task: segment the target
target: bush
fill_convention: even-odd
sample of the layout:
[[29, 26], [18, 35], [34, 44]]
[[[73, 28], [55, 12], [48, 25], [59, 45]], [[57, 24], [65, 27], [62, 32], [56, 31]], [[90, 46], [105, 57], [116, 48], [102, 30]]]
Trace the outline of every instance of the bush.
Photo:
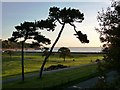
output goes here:
[[59, 64], [57, 65], [52, 65], [49, 67], [44, 69], [44, 71], [57, 70], [55, 69], [67, 68], [69, 66], [66, 66]]

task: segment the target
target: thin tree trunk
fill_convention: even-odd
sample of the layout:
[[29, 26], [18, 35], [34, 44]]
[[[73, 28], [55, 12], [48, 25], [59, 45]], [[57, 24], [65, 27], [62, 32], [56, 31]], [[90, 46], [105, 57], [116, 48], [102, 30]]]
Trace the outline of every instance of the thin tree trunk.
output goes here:
[[49, 57], [52, 53], [54, 47], [58, 41], [60, 37], [65, 26], [65, 22], [62, 26], [62, 27], [58, 35], [58, 36], [52, 46], [49, 53], [48, 54], [45, 58], [41, 67], [40, 72], [40, 76], [39, 74], [41, 80], [42, 77], [42, 74], [44, 66], [46, 63]]
[[24, 81], [24, 42], [22, 40], [22, 62], [21, 60], [22, 68], [22, 81]]

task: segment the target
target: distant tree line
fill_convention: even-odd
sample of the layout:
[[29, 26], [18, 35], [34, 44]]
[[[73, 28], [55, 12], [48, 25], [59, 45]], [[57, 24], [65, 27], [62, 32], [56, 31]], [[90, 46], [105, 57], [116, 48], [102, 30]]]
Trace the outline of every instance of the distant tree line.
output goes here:
[[[21, 48], [22, 47], [21, 44], [23, 42], [12, 42], [8, 40], [2, 40], [1, 38], [2, 48], [5, 49], [12, 49]], [[35, 43], [31, 43], [33, 44], [29, 43], [25, 43], [24, 46], [26, 48], [38, 48], [42, 45]]]

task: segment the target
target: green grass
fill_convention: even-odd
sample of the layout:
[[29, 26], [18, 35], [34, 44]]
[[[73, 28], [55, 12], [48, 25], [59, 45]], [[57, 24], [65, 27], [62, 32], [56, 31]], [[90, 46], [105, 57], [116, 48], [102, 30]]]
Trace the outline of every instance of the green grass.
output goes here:
[[[35, 76], [31, 78], [25, 78], [25, 82], [22, 82], [21, 79], [20, 79], [16, 81], [5, 83], [3, 83], [3, 88], [37, 88], [41, 88], [43, 89], [48, 88], [63, 87], [68, 86], [73, 84], [78, 83], [83, 80], [87, 79], [96, 75], [96, 65], [92, 65], [88, 66], [83, 66], [78, 68], [67, 70], [56, 72], [48, 74], [43, 75], [43, 77], [41, 81], [38, 76]], [[91, 63], [91, 59], [93, 62], [97, 59], [103, 59], [102, 54], [75, 54], [71, 55], [75, 58], [66, 58], [66, 59], [65, 63], [61, 57], [60, 59], [58, 54], [54, 54], [56, 55], [51, 55], [45, 66], [46, 67], [48, 67], [52, 65], [62, 64], [68, 66], [79, 66], [84, 64], [88, 64]], [[2, 55], [2, 76], [3, 80], [7, 79], [8, 78], [12, 78], [17, 76], [21, 76], [21, 53], [14, 53], [11, 58], [9, 55], [5, 54]], [[24, 54], [25, 58], [24, 60], [25, 70], [25, 75], [27, 75], [33, 73], [38, 73], [44, 59], [44, 57], [42, 57], [40, 53], [26, 53]], [[75, 61], [72, 60], [74, 59]]]
[[[99, 58], [100, 59], [102, 59], [102, 55], [96, 54], [77, 54], [71, 55], [74, 57], [75, 61], [73, 61], [73, 58], [66, 58], [66, 59], [65, 63], [61, 57], [60, 59], [58, 54], [57, 54], [50, 56], [50, 57], [45, 66], [46, 67], [48, 67], [52, 65], [61, 64], [68, 66], [77, 66], [85, 64], [89, 64], [91, 60], [94, 61]], [[3, 79], [7, 78], [12, 76], [21, 75], [21, 53], [14, 53], [11, 58], [9, 55], [3, 54], [2, 57], [2, 75]], [[35, 72], [39, 72], [39, 70], [41, 66], [44, 59], [44, 57], [42, 57], [40, 53], [25, 53], [24, 56], [25, 54], [24, 58], [25, 57], [24, 61], [25, 69], [25, 73]]]
[[[61, 57], [60, 59], [58, 54], [54, 54], [56, 55], [51, 55], [45, 66], [46, 67], [48, 67], [52, 65], [61, 64], [68, 66], [77, 66], [85, 64], [89, 64], [91, 60], [94, 61], [99, 58], [100, 59], [102, 59], [102, 55], [96, 54], [77, 54], [71, 55], [74, 57], [75, 61], [73, 61], [73, 58], [66, 58], [66, 59], [65, 63]], [[21, 75], [21, 53], [14, 53], [11, 58], [9, 55], [3, 54], [2, 59], [2, 75], [3, 79], [7, 77], [19, 75]], [[25, 73], [35, 72], [39, 71], [40, 68], [44, 59], [44, 57], [42, 57], [40, 53], [25, 53], [24, 56], [25, 54], [24, 58], [25, 57], [24, 61], [25, 69]]]
[[65, 86], [64, 87], [69, 85], [77, 83], [81, 81], [89, 78], [94, 76], [96, 72], [96, 65], [91, 65], [89, 66], [83, 66], [79, 68], [67, 70], [56, 72], [44, 75], [43, 74], [43, 78], [41, 80], [36, 76], [31, 78], [27, 78], [26, 77], [25, 82], [23, 82], [20, 80], [18, 80], [14, 82], [7, 83], [3, 83], [3, 88], [43, 88], [41, 89], [49, 88], [53, 88], [57, 87], [57, 88], [61, 87]]

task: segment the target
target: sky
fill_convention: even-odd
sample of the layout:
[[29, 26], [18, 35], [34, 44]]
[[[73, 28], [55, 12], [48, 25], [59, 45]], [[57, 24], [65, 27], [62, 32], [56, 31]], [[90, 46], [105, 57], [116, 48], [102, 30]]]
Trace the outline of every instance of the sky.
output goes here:
[[[101, 44], [99, 38], [99, 34], [95, 31], [95, 27], [99, 27], [97, 20], [98, 11], [102, 11], [100, 10], [105, 9], [109, 6], [110, 6], [110, 2], [109, 1], [105, 2], [102, 0], [98, 0], [96, 3], [95, 0], [89, 1], [81, 0], [81, 2], [80, 2], [77, 0], [73, 2], [72, 0], [68, 0], [72, 2], [68, 2], [60, 2], [56, 2], [53, 0], [53, 2], [45, 1], [44, 2], [39, 0], [39, 2], [36, 1], [38, 0], [34, 0], [34, 2], [31, 0], [24, 2], [18, 0], [18, 2], [14, 2], [14, 0], [4, 0], [2, 3], [2, 39], [7, 39], [12, 36], [12, 32], [15, 31], [15, 30], [14, 26], [19, 25], [19, 24], [24, 22], [25, 21], [33, 21], [37, 20], [46, 19], [48, 16], [48, 12], [50, 7], [56, 6], [60, 8], [61, 9], [65, 7], [69, 8], [69, 7], [73, 8], [78, 9], [83, 13], [84, 13], [84, 19], [82, 23], [75, 23], [77, 30], [81, 30], [85, 35], [86, 33], [90, 42], [87, 44], [82, 44], [74, 35], [75, 33], [73, 27], [69, 26], [71, 25], [66, 25], [60, 39], [56, 45], [56, 47], [64, 47], [62, 46], [69, 47], [99, 47], [103, 44]], [[47, 45], [50, 47], [55, 40], [60, 29], [61, 29], [61, 25], [57, 24], [57, 27], [56, 27], [54, 32], [49, 32], [45, 30], [41, 30], [41, 33], [48, 38], [52, 39], [51, 40], [51, 45]]]

